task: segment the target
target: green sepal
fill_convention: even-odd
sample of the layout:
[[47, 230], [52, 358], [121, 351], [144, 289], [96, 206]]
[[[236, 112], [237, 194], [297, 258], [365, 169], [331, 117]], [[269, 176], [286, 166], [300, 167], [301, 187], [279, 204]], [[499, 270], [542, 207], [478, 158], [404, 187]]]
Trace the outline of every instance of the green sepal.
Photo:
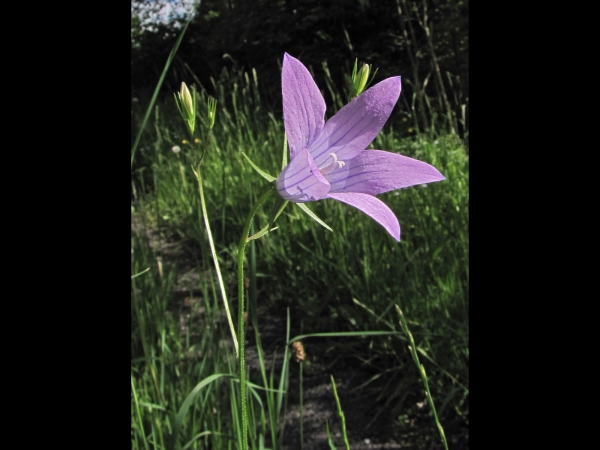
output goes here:
[[246, 242], [250, 242], [251, 241], [259, 238], [272, 231], [274, 231], [279, 228], [277, 227], [270, 228], [267, 226], [265, 226], [258, 232], [253, 235], [248, 237]]
[[285, 200], [279, 195], [277, 195], [274, 205], [269, 216], [269, 228], [272, 228], [274, 223], [287, 205], [290, 201]]
[[285, 200], [279, 196], [277, 196], [275, 203], [271, 211], [269, 218], [269, 224], [253, 235], [247, 238], [247, 242], [261, 237], [269, 232], [276, 230], [279, 227], [273, 227], [273, 223], [275, 222], [289, 202]]
[[254, 164], [248, 156], [243, 152], [240, 153], [247, 159], [247, 160], [251, 165], [262, 177], [266, 179], [270, 182], [276, 181], [276, 177], [274, 177], [270, 175], [261, 169], [255, 164]]
[[287, 136], [284, 131], [284, 142], [283, 147], [282, 166], [282, 170], [287, 166], [288, 162], [287, 155], [288, 155], [287, 150]]
[[297, 203], [298, 206], [315, 221], [328, 230], [333, 232], [333, 230], [324, 222], [319, 218], [303, 203]]

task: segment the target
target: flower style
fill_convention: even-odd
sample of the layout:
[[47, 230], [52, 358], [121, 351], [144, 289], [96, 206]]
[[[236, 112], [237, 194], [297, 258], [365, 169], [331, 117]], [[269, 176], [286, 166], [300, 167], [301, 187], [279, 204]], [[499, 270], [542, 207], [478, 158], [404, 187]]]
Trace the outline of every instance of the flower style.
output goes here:
[[429, 164], [394, 153], [378, 150], [366, 150], [384, 125], [399, 97], [401, 89], [400, 76], [392, 77], [382, 81], [355, 98], [324, 124], [324, 117], [326, 108], [324, 99], [306, 67], [299, 61], [286, 53], [284, 57], [282, 76], [284, 123], [290, 151], [290, 163], [285, 167], [276, 180], [276, 187], [283, 199], [298, 203], [330, 199], [337, 200], [359, 209], [384, 227], [395, 240], [400, 241], [400, 226], [397, 218], [388, 206], [374, 196], [386, 192], [414, 185], [444, 180], [440, 172]]

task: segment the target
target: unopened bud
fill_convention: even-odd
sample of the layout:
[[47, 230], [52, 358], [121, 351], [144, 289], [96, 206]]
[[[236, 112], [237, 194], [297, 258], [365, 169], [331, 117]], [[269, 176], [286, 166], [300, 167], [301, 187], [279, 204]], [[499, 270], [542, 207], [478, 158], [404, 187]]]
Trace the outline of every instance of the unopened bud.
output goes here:
[[180, 90], [175, 97], [175, 100], [178, 108], [192, 135], [194, 134], [196, 113], [196, 93], [194, 89], [192, 94], [186, 84], [182, 82]]
[[357, 61], [356, 59], [351, 78], [351, 86], [350, 99], [354, 98], [361, 94], [369, 84], [369, 77], [371, 69], [371, 66], [367, 64], [363, 64], [361, 68], [357, 71]]
[[366, 64], [364, 64], [362, 68], [359, 70], [356, 78], [355, 81], [357, 88], [357, 92], [360, 94], [364, 89], [367, 83], [368, 78], [370, 71], [370, 66]]
[[195, 111], [193, 99], [187, 86], [184, 82], [181, 85], [180, 95], [180, 99], [182, 102], [186, 110], [190, 115], [194, 114]]

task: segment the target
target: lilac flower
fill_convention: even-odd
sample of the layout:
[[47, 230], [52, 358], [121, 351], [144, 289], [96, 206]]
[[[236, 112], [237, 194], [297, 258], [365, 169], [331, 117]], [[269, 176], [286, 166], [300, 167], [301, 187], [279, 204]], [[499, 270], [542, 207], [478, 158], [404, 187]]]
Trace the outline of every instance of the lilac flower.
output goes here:
[[391, 113], [401, 91], [400, 77], [391, 77], [370, 88], [354, 99], [324, 124], [324, 116], [326, 107], [323, 97], [305, 66], [299, 61], [286, 53], [284, 57], [282, 76], [284, 123], [290, 150], [290, 162], [276, 179], [276, 186], [283, 199], [298, 203], [330, 199], [338, 200], [359, 209], [384, 227], [395, 240], [400, 241], [400, 225], [394, 213], [374, 195], [414, 185], [444, 180], [439, 171], [429, 164], [394, 153], [378, 150], [365, 150], [379, 132]]

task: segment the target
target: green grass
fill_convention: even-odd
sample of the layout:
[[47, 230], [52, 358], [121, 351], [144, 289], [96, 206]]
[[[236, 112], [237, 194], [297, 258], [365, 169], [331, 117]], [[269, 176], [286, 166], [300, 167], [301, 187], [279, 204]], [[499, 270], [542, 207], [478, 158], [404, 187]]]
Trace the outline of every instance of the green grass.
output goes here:
[[[400, 218], [402, 242], [396, 243], [378, 224], [353, 208], [328, 200], [307, 205], [335, 231], [328, 232], [291, 203], [276, 222], [278, 229], [254, 241], [247, 248], [246, 275], [250, 280], [250, 320], [255, 329], [269, 318], [256, 316], [254, 306], [264, 306], [284, 312], [289, 305], [301, 316], [303, 333], [387, 331], [395, 334], [368, 336], [364, 338], [330, 337], [328, 341], [337, 349], [332, 366], [340, 362], [373, 375], [360, 389], [375, 391], [372, 401], [394, 417], [396, 426], [401, 429], [411, 394], [423, 399], [421, 380], [397, 318], [395, 305], [399, 305], [407, 318], [422, 364], [426, 367], [432, 396], [436, 401], [440, 423], [468, 419], [468, 152], [462, 140], [448, 133], [410, 135], [405, 128], [386, 126], [371, 147], [401, 153], [433, 164], [446, 176], [446, 181], [400, 190], [379, 196]], [[132, 449], [236, 449], [240, 431], [238, 387], [235, 355], [204, 228], [198, 214], [200, 206], [197, 182], [191, 169], [194, 156], [185, 129], [172, 97], [157, 101], [139, 141], [132, 172], [132, 275], [141, 274], [132, 279], [132, 371]], [[274, 177], [281, 171], [281, 150], [284, 134], [282, 120], [260, 102], [257, 74], [223, 74], [213, 85], [218, 101], [217, 118], [202, 168], [208, 214], [231, 308], [236, 323], [236, 252], [244, 221], [258, 197], [271, 186], [252, 169], [240, 152]], [[281, 420], [286, 408], [289, 371], [287, 346], [284, 365], [277, 368], [264, 358], [259, 333], [253, 333], [261, 370], [249, 372], [250, 448], [281, 448], [285, 431]], [[198, 278], [187, 293], [176, 291], [178, 267], [192, 263]], [[267, 224], [274, 196], [258, 212], [254, 222], [255, 233]], [[137, 128], [144, 118], [146, 105], [143, 99], [132, 106], [132, 124]], [[288, 324], [288, 336], [281, 335], [281, 347], [292, 338], [289, 328], [299, 329], [301, 324]], [[179, 242], [177, 258], [166, 248]], [[206, 94], [200, 90], [199, 105], [206, 103]], [[177, 144], [183, 150], [177, 155], [170, 149]], [[201, 119], [201, 134], [207, 129], [206, 119]], [[431, 418], [431, 436], [438, 432]]]

